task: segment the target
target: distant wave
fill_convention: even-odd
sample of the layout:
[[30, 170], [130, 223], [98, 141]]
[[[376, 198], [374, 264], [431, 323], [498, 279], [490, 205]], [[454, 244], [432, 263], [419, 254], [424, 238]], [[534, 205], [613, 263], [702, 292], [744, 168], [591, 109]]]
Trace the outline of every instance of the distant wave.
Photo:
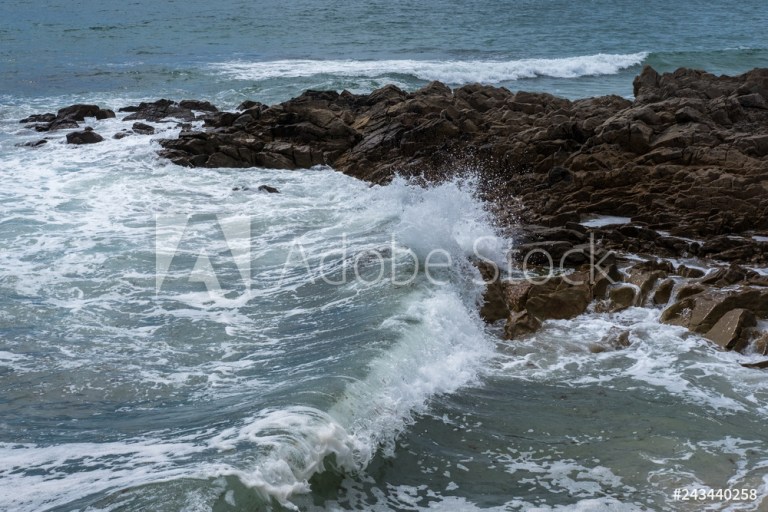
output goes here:
[[377, 61], [357, 60], [286, 60], [259, 62], [234, 61], [212, 64], [215, 71], [231, 78], [256, 81], [277, 78], [293, 78], [323, 75], [368, 78], [396, 75], [409, 75], [424, 80], [438, 80], [451, 84], [458, 84], [474, 82], [496, 83], [536, 77], [573, 78], [588, 76], [615, 74], [622, 70], [642, 63], [648, 56], [647, 52], [629, 54], [605, 54], [549, 59], [529, 59], [502, 61], [464, 60], [437, 61], [433, 60], [381, 60]]

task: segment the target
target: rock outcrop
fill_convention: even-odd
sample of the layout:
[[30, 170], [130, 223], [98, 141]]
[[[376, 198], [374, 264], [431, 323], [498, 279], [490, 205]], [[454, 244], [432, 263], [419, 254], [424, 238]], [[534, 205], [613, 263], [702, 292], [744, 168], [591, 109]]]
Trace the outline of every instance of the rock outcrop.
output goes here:
[[87, 117], [99, 120], [117, 117], [114, 111], [102, 108], [97, 105], [80, 104], [76, 104], [58, 110], [57, 114], [48, 113], [33, 115], [21, 120], [20, 123], [27, 123], [27, 127], [34, 129], [39, 132], [44, 132], [63, 129], [71, 129], [79, 127], [79, 122], [83, 122]]
[[[743, 350], [750, 345], [757, 353], [768, 354], [768, 334], [759, 332], [760, 320], [768, 319], [768, 279], [743, 266], [768, 263], [768, 69], [757, 69], [733, 78], [687, 69], [661, 74], [647, 66], [634, 81], [635, 100], [609, 96], [572, 101], [543, 93], [531, 93], [475, 84], [453, 89], [436, 81], [410, 94], [391, 85], [363, 95], [314, 90], [275, 106], [246, 100], [233, 112], [222, 112], [209, 102], [160, 100], [123, 108], [124, 121], [182, 122], [178, 138], [161, 139], [161, 155], [182, 166], [297, 169], [323, 164], [370, 182], [385, 183], [397, 174], [438, 181], [468, 169], [479, 174], [482, 191], [503, 227], [513, 230], [518, 245], [512, 257], [524, 266], [551, 265], [564, 272], [542, 281], [493, 281], [488, 285], [481, 314], [488, 322], [504, 322], [505, 337], [516, 338], [530, 334], [548, 320], [571, 318], [588, 310], [617, 311], [632, 307], [662, 307], [661, 321], [690, 329], [727, 350]], [[74, 105], [56, 112], [31, 116], [21, 121], [37, 131], [77, 128], [86, 117], [113, 118], [114, 112], [94, 105]], [[627, 333], [617, 332], [596, 343], [593, 351], [620, 349], [631, 341]], [[70, 143], [98, 143], [102, 137], [89, 129], [67, 134]], [[709, 271], [659, 260], [655, 257], [692, 257]], [[115, 139], [133, 133], [154, 133], [154, 126], [136, 122], [131, 131], [118, 132]], [[496, 270], [478, 265], [485, 279]], [[192, 130], [193, 120], [203, 121], [204, 128]], [[275, 194], [277, 189], [264, 185], [258, 190]], [[607, 258], [615, 251], [633, 258]], [[606, 271], [594, 274], [596, 260]]]
[[92, 128], [86, 126], [85, 130], [81, 131], [71, 132], [66, 135], [66, 140], [68, 144], [74, 144], [78, 145], [87, 144], [92, 144], [100, 142], [104, 140], [98, 133], [94, 132]]
[[[608, 247], [666, 255], [694, 255], [736, 262], [767, 261], [768, 242], [751, 237], [768, 231], [768, 69], [758, 69], [737, 77], [719, 77], [700, 71], [684, 69], [661, 75], [647, 66], [634, 82], [636, 100], [611, 96], [571, 101], [543, 93], [514, 92], [489, 86], [471, 85], [452, 90], [437, 81], [411, 94], [390, 85], [366, 95], [311, 90], [290, 101], [268, 107], [256, 102], [244, 102], [239, 112], [211, 112], [205, 115], [206, 131], [183, 131], [179, 138], [162, 140], [162, 155], [181, 165], [203, 167], [241, 167], [260, 166], [291, 170], [325, 163], [343, 172], [374, 182], [385, 182], [397, 172], [439, 178], [465, 164], [484, 174], [488, 197], [499, 205], [499, 216], [545, 227], [562, 228], [590, 213], [631, 217], [630, 225], [595, 230]], [[134, 115], [142, 119], [162, 119], [171, 115], [191, 120], [191, 111], [164, 99], [162, 105], [144, 104]], [[548, 238], [544, 241], [575, 243], [569, 239]], [[509, 197], [515, 197], [520, 203], [510, 204]]]

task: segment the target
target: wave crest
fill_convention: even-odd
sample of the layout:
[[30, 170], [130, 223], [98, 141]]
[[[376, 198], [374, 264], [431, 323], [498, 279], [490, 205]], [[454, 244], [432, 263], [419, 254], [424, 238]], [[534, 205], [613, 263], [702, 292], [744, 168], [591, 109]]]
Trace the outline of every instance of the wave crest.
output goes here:
[[374, 78], [406, 74], [422, 80], [437, 80], [451, 84], [461, 84], [474, 82], [499, 83], [543, 76], [557, 78], [573, 78], [588, 76], [615, 74], [625, 69], [641, 64], [648, 56], [647, 51], [630, 54], [604, 54], [548, 59], [530, 59], [499, 61], [473, 60], [379, 60], [375, 61], [359, 60], [283, 60], [262, 62], [232, 61], [213, 64], [212, 69], [230, 78], [245, 80], [263, 80], [279, 78], [294, 78], [327, 75], [347, 77]]

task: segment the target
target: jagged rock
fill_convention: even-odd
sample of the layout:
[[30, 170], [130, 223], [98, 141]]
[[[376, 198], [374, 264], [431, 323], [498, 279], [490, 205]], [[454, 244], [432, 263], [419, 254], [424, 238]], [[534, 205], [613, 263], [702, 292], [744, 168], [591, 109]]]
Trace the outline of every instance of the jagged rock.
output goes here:
[[99, 120], [116, 117], [112, 110], [100, 108], [98, 105], [76, 104], [58, 110], [56, 115], [50, 113], [33, 115], [21, 120], [20, 123], [36, 123], [28, 126], [39, 132], [53, 131], [63, 129], [71, 129], [79, 127], [78, 122], [82, 122], [87, 117], [93, 117]]
[[173, 101], [166, 99], [162, 99], [154, 102], [142, 102], [138, 105], [125, 107], [119, 109], [120, 112], [130, 112], [122, 121], [127, 121], [144, 120], [152, 122], [162, 122], [169, 118], [178, 119], [185, 121], [193, 121], [196, 117], [190, 108], [185, 108]]
[[569, 284], [561, 278], [552, 278], [547, 283], [532, 286], [528, 294], [528, 298], [525, 304], [525, 309], [531, 317], [541, 322], [550, 319], [571, 319], [585, 312], [591, 300], [591, 291], [588, 284], [574, 285]]
[[518, 312], [512, 312], [505, 325], [504, 334], [506, 339], [513, 339], [534, 333], [541, 327], [541, 322], [526, 311], [522, 311]]
[[734, 309], [747, 309], [762, 317], [768, 316], [768, 290], [763, 290], [744, 287], [733, 290], [722, 290], [714, 289], [679, 300], [663, 311], [661, 317], [661, 322], [688, 327], [692, 331], [703, 333], [707, 332], [722, 318], [725, 313]]
[[483, 297], [483, 303], [480, 310], [480, 315], [486, 322], [491, 323], [508, 318], [510, 314], [510, 310], [505, 297], [504, 285], [500, 279], [500, 274], [498, 268], [494, 265], [486, 261], [479, 260], [474, 262], [480, 273], [486, 287]]
[[612, 327], [606, 335], [599, 342], [590, 344], [589, 347], [590, 352], [595, 353], [599, 353], [614, 350], [620, 350], [629, 347], [631, 343], [629, 338], [630, 332], [626, 330], [616, 327]]
[[702, 270], [697, 268], [693, 268], [683, 265], [679, 265], [675, 271], [676, 274], [682, 277], [689, 278], [696, 278], [703, 277], [706, 273]]
[[[768, 230], [768, 219], [761, 177], [768, 162], [768, 111], [760, 106], [767, 70], [754, 70], [736, 77], [722, 77], [686, 68], [662, 75], [647, 66], [635, 81], [635, 102], [613, 96], [572, 101], [541, 93], [511, 92], [505, 89], [474, 84], [452, 90], [437, 82], [409, 94], [391, 85], [364, 95], [313, 90], [270, 108], [255, 102], [243, 102], [237, 112], [211, 112], [204, 117], [206, 146], [192, 139], [164, 140], [162, 155], [185, 166], [303, 168], [324, 163], [348, 174], [379, 183], [389, 181], [395, 173], [423, 175], [427, 179], [439, 179], [464, 164], [491, 178], [493, 189], [484, 191], [489, 199], [515, 210], [517, 221], [559, 228], [589, 213], [632, 217], [632, 225], [602, 227], [604, 248], [667, 256], [697, 256], [744, 263], [768, 262], [768, 245], [730, 237], [749, 230]], [[161, 120], [171, 115], [192, 119], [192, 104], [161, 101], [132, 108], [135, 118]], [[560, 255], [583, 241], [552, 237], [527, 243], [550, 242]], [[582, 263], [577, 253], [567, 263], [572, 266]]]
[[208, 101], [192, 100], [182, 100], [178, 104], [180, 108], [185, 109], [201, 111], [208, 112], [218, 112], [218, 108], [214, 105]]
[[671, 278], [667, 278], [659, 284], [654, 293], [653, 298], [653, 303], [657, 305], [664, 305], [668, 303], [670, 299], [675, 285], [675, 281]]
[[56, 119], [56, 115], [52, 113], [46, 113], [44, 114], [35, 114], [23, 119], [18, 122], [22, 123], [50, 123]]
[[66, 135], [67, 143], [72, 144], [76, 144], [80, 145], [85, 144], [91, 144], [101, 142], [104, 140], [102, 136], [91, 130], [87, 129], [82, 131], [76, 132], [72, 132]]
[[756, 353], [763, 355], [768, 355], [768, 332], [764, 332], [762, 333], [758, 333], [755, 339], [752, 344]]
[[255, 108], [260, 109], [264, 109], [268, 108], [268, 106], [256, 101], [248, 100], [244, 100], [237, 108], [237, 110], [249, 110]]
[[520, 281], [512, 281], [506, 282], [503, 289], [504, 293], [504, 300], [509, 311], [514, 312], [521, 312], [525, 310], [525, 305], [527, 301], [530, 291], [534, 285], [525, 279]]
[[631, 285], [620, 285], [610, 288], [608, 292], [609, 302], [608, 310], [612, 312], [620, 311], [636, 305], [638, 305], [639, 299], [638, 294], [639, 290], [637, 286], [629, 284]]
[[115, 117], [115, 113], [111, 110], [101, 108], [97, 105], [76, 104], [59, 110], [56, 116], [57, 119], [69, 119], [75, 121], [84, 121], [86, 117], [93, 117], [99, 120]]
[[727, 350], [735, 350], [740, 351], [746, 346], [749, 340], [744, 335], [745, 329], [756, 326], [756, 320], [753, 312], [745, 309], [734, 309], [724, 314], [705, 335], [705, 337]]
[[648, 271], [636, 268], [631, 270], [628, 282], [636, 286], [638, 291], [637, 302], [639, 304], [643, 304], [653, 290], [658, 281], [667, 277], [668, 272], [664, 270], [660, 270]]
[[155, 129], [153, 126], [140, 122], [136, 122], [132, 124], [132, 129], [135, 133], [147, 135], [155, 134]]

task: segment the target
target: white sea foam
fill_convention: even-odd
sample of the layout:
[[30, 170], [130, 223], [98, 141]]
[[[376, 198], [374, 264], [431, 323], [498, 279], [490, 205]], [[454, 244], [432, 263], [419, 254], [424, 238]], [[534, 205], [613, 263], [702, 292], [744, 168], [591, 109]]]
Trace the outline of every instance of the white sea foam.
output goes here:
[[[66, 315], [67, 343], [55, 337], [17, 341], [0, 352], [0, 367], [10, 367], [29, 380], [67, 375], [67, 386], [47, 386], [35, 396], [42, 403], [84, 406], [84, 414], [115, 415], [150, 409], [180, 398], [200, 403], [243, 396], [253, 410], [222, 427], [198, 431], [189, 439], [143, 432], [122, 442], [87, 443], [62, 441], [52, 446], [4, 444], [0, 466], [3, 475], [0, 508], [31, 510], [65, 504], [89, 494], [105, 493], [170, 480], [235, 475], [244, 483], [287, 504], [294, 493], [307, 491], [309, 477], [322, 469], [328, 455], [335, 455], [337, 465], [351, 472], [362, 471], [379, 448], [391, 450], [396, 437], [435, 394], [452, 392], [473, 380], [494, 349], [474, 308], [479, 289], [456, 272], [445, 286], [433, 286], [423, 280], [397, 289], [383, 282], [371, 289], [358, 283], [311, 291], [324, 294], [311, 302], [297, 302], [295, 294], [308, 288], [306, 272], [291, 271], [282, 287], [274, 287], [295, 236], [309, 249], [312, 266], [346, 234], [356, 251], [388, 247], [394, 234], [395, 243], [422, 256], [432, 249], [446, 249], [458, 263], [473, 253], [475, 237], [487, 237], [479, 251], [490, 258], [502, 258], [504, 249], [467, 179], [425, 189], [399, 179], [385, 187], [371, 187], [326, 168], [303, 172], [186, 170], [158, 161], [147, 136], [110, 139], [126, 125], [117, 119], [93, 123], [106, 140], [95, 146], [73, 147], [63, 142], [64, 133], [53, 133], [51, 142], [37, 149], [6, 147], [0, 166], [0, 198], [14, 206], [4, 234], [8, 250], [0, 254], [0, 284], [10, 293], [35, 298], [40, 307]], [[224, 223], [234, 215], [249, 215], [253, 223], [252, 256], [258, 271], [251, 296], [214, 298], [204, 292], [171, 289], [155, 292], [154, 215], [180, 213], [224, 214]], [[292, 404], [288, 394], [267, 410], [259, 401], [260, 392], [276, 393], [304, 377], [318, 379], [326, 369], [312, 369], [356, 353], [332, 339], [337, 317], [364, 300], [374, 304], [381, 297], [391, 297], [392, 307], [382, 324], [369, 326], [360, 335], [378, 350], [370, 349], [349, 365], [361, 367], [355, 377], [333, 376], [350, 382], [325, 409]], [[335, 342], [334, 350], [315, 361], [292, 362], [284, 381], [260, 370], [291, 356], [284, 347], [297, 334], [279, 336], [281, 326], [310, 321], [317, 323], [300, 336], [308, 348]], [[207, 242], [214, 256], [227, 250], [216, 239], [215, 222], [196, 224], [190, 236]], [[262, 181], [278, 186], [282, 194], [235, 193], [233, 185], [257, 186]], [[29, 492], [9, 493], [4, 490], [27, 484]], [[27, 311], [20, 308], [3, 312], [9, 318]], [[16, 354], [44, 351], [33, 360]], [[49, 328], [63, 330], [54, 317]], [[101, 413], [99, 403], [116, 409]], [[148, 319], [140, 326], [129, 317]], [[38, 136], [24, 131], [21, 140]]]
[[604, 54], [546, 59], [528, 59], [500, 61], [466, 60], [441, 61], [425, 60], [382, 60], [374, 61], [352, 60], [287, 60], [259, 62], [229, 61], [213, 65], [212, 70], [230, 77], [243, 80], [265, 80], [275, 78], [292, 78], [323, 75], [351, 77], [374, 78], [395, 75], [410, 75], [423, 80], [437, 80], [452, 84], [460, 84], [476, 82], [487, 83], [499, 83], [543, 76], [558, 78], [574, 78], [584, 76], [609, 75], [642, 63], [648, 55], [645, 51], [631, 54]]
[[[209, 468], [212, 477], [234, 475], [250, 487], [289, 506], [292, 495], [310, 490], [308, 480], [314, 473], [324, 470], [324, 460], [332, 453], [338, 467], [352, 473], [362, 472], [378, 450], [392, 455], [397, 435], [412, 422], [413, 415], [424, 411], [430, 398], [437, 394], [450, 393], [474, 381], [483, 363], [495, 354], [494, 343], [489, 339], [472, 301], [457, 287], [474, 286], [460, 280], [435, 289], [421, 290], [410, 293], [404, 301], [405, 309], [385, 322], [381, 328], [398, 333], [398, 342], [369, 362], [367, 376], [347, 386], [340, 400], [327, 412], [309, 408], [290, 407], [267, 412], [246, 425], [223, 432], [213, 440], [211, 446], [226, 452], [250, 445], [267, 451], [254, 467], [245, 468], [237, 464], [223, 464]], [[391, 186], [373, 190], [371, 199], [373, 211], [400, 212], [395, 216], [397, 240], [420, 255], [435, 248], [442, 248], [458, 259], [468, 256], [473, 249], [467, 240], [482, 236], [492, 237], [494, 230], [487, 223], [486, 213], [465, 183], [448, 183], [431, 188], [420, 188], [397, 179]], [[436, 224], [440, 219], [444, 224], [438, 229]], [[420, 224], [415, 219], [427, 220]]]

